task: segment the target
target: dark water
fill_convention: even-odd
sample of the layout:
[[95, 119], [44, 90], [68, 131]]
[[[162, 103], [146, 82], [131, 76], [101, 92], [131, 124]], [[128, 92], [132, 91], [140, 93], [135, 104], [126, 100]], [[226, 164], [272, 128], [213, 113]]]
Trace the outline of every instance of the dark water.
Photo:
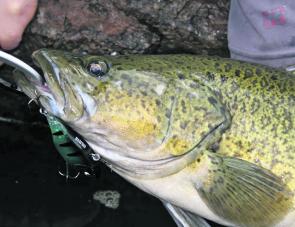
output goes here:
[[[0, 123], [0, 227], [121, 227], [149, 227], [153, 226], [172, 227], [176, 226], [160, 202], [155, 198], [141, 191], [101, 164], [97, 177], [82, 177], [77, 180], [67, 180], [58, 174], [58, 168], [64, 165], [63, 161], [59, 156], [53, 146], [49, 132], [44, 120], [44, 126], [31, 126]], [[121, 194], [120, 205], [118, 209], [110, 209], [92, 199], [93, 193], [99, 190], [116, 190]], [[21, 118], [29, 113], [25, 103], [14, 113], [10, 112], [12, 106], [2, 94], [0, 101], [2, 108], [0, 108], [0, 116]], [[9, 94], [9, 99], [14, 98], [14, 105], [21, 103], [18, 95]], [[35, 112], [28, 116], [35, 118], [40, 118]]]

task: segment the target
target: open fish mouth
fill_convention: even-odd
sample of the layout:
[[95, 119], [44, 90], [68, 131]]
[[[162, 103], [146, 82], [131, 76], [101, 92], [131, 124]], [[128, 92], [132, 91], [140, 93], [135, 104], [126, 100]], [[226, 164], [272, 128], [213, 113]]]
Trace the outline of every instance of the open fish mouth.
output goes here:
[[37, 67], [40, 67], [43, 72], [43, 80], [41, 85], [35, 85], [37, 92], [39, 95], [38, 99], [43, 108], [48, 112], [66, 121], [73, 121], [79, 119], [83, 115], [84, 111], [83, 101], [72, 80], [70, 82], [71, 76], [68, 71], [65, 70], [68, 66], [65, 60], [66, 58], [62, 52], [58, 51], [42, 49], [41, 50], [35, 51], [32, 56], [34, 62]]
[[40, 50], [34, 52], [32, 56], [34, 62], [36, 66], [40, 68], [43, 72], [42, 76], [42, 80], [39, 84], [35, 84], [35, 92], [38, 97], [37, 98], [39, 102], [42, 106], [44, 108], [49, 112], [55, 115], [60, 116], [64, 115], [64, 110], [66, 101], [65, 96], [64, 90], [62, 87], [62, 82], [60, 78], [60, 71], [53, 59], [51, 58], [45, 50]]
[[35, 64], [38, 67], [42, 70], [41, 76], [37, 80], [33, 80], [29, 76], [24, 74], [20, 71], [16, 71], [14, 74], [14, 79], [18, 87], [28, 96], [32, 99], [37, 101], [41, 107], [49, 113], [66, 121], [71, 121], [76, 120], [83, 115], [83, 101], [70, 80], [71, 76], [64, 70], [67, 66], [63, 59], [62, 52], [50, 50], [42, 49], [33, 53], [32, 57]]

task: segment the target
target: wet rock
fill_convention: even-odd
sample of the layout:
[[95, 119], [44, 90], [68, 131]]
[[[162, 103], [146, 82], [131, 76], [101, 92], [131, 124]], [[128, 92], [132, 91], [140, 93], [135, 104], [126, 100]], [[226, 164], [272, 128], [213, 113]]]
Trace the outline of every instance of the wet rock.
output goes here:
[[92, 0], [54, 1], [50, 1], [40, 0], [39, 7], [35, 18], [25, 33], [23, 42], [17, 51], [18, 56], [29, 57], [32, 51], [44, 47], [63, 49], [78, 52], [84, 51], [95, 54], [108, 54], [115, 51], [121, 54], [144, 53], [201, 53], [210, 54], [227, 55], [227, 50], [226, 29], [229, 5], [229, 1], [179, 0]]
[[157, 49], [151, 50], [162, 53], [171, 52], [207, 53], [213, 53], [224, 54], [227, 45], [226, 36], [226, 31], [228, 8], [228, 1], [224, 1], [180, 0], [144, 0], [140, 1], [134, 0], [123, 0], [118, 2], [118, 7], [128, 15], [132, 15], [137, 19], [139, 23], [146, 25], [148, 29], [156, 34], [161, 38]]

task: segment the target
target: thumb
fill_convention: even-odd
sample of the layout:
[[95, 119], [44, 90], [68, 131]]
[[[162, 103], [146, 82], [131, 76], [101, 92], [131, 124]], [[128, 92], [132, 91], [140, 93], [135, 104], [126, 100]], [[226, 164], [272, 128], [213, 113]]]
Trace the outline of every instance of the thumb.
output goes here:
[[4, 49], [12, 49], [18, 46], [22, 38], [22, 35], [26, 27], [33, 17], [35, 13], [37, 6], [37, 0], [0, 0], [0, 31], [1, 29], [0, 38], [0, 46]]

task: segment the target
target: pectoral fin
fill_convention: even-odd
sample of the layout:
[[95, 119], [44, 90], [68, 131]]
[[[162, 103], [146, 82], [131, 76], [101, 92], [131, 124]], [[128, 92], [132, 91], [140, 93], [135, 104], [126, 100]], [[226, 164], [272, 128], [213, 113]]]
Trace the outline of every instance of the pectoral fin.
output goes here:
[[272, 226], [283, 218], [288, 212], [292, 206], [292, 194], [279, 178], [269, 171], [249, 162], [235, 158], [223, 157], [214, 153], [208, 153], [207, 158], [208, 165], [207, 174], [201, 183], [196, 185], [197, 190], [202, 198], [211, 210], [221, 217], [239, 226]]
[[170, 214], [177, 225], [179, 227], [210, 227], [210, 226], [204, 219], [199, 216], [192, 213], [184, 210], [176, 206], [171, 204], [164, 201], [163, 202], [162, 200], [163, 204]]

